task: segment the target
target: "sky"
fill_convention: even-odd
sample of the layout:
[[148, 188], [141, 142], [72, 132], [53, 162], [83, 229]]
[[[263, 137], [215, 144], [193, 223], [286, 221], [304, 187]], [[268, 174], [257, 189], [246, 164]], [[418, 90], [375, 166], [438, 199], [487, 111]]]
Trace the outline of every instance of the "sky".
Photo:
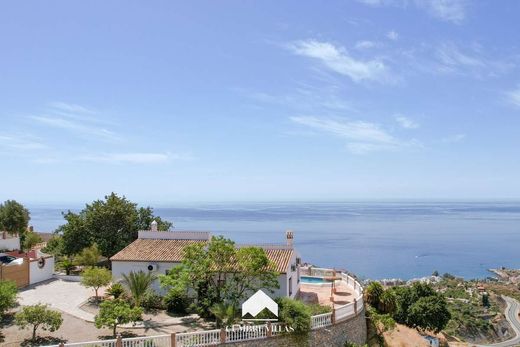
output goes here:
[[519, 1], [409, 0], [271, 1], [102, 1], [3, 2], [0, 6], [0, 200], [15, 199], [24, 202], [89, 202], [113, 191], [139, 202], [158, 203], [206, 201], [316, 201], [400, 199], [444, 199], [467, 200], [520, 198], [520, 30]]

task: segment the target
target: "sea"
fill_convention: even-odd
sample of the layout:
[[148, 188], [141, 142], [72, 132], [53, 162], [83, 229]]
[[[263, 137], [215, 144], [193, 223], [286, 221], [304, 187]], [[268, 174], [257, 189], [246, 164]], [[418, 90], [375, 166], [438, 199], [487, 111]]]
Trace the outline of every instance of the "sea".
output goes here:
[[[303, 261], [318, 266], [349, 270], [364, 279], [402, 278], [407, 279], [428, 276], [434, 271], [448, 273], [468, 279], [492, 276], [488, 269], [501, 267], [520, 268], [520, 202], [286, 202], [250, 202], [246, 203], [210, 203], [176, 204], [154, 207], [155, 214], [174, 223], [174, 230], [207, 231], [230, 238], [239, 243], [253, 243], [272, 244], [285, 243], [285, 230], [294, 230], [294, 243]], [[64, 222], [61, 212], [67, 210], [78, 211], [80, 206], [40, 205], [29, 206], [31, 214], [31, 223], [37, 231], [51, 232]]]

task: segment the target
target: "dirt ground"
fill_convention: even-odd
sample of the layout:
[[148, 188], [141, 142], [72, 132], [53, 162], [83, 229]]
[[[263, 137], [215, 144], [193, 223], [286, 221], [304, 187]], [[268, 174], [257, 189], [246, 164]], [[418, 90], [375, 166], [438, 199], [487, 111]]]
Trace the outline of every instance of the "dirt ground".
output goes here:
[[397, 324], [395, 328], [391, 331], [385, 332], [384, 335], [385, 341], [389, 347], [428, 347], [429, 345], [423, 337], [414, 329], [409, 328], [403, 325]]

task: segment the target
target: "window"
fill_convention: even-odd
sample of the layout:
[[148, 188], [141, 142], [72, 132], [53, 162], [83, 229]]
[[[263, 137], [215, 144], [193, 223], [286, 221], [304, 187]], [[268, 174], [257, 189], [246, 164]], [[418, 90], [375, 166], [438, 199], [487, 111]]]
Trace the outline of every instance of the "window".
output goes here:
[[292, 296], [292, 277], [290, 277], [288, 281], [289, 291], [289, 296]]

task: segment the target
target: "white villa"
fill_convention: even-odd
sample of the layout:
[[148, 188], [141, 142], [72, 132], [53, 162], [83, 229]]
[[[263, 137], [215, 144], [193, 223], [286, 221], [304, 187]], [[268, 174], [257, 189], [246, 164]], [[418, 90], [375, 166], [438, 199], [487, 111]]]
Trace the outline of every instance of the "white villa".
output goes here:
[[[183, 259], [183, 251], [185, 246], [196, 243], [207, 243], [211, 237], [210, 232], [184, 231], [157, 231], [157, 223], [153, 222], [150, 230], [138, 232], [138, 239], [110, 258], [112, 265], [112, 273], [115, 281], [121, 279], [122, 275], [134, 271], [149, 271], [158, 274], [164, 274], [173, 267], [180, 264]], [[268, 258], [272, 261], [278, 274], [278, 279], [280, 287], [272, 296], [277, 297], [289, 297], [293, 298], [298, 294], [300, 287], [300, 257], [293, 246], [294, 235], [292, 231], [286, 231], [286, 244], [274, 245], [246, 245], [260, 247], [264, 249]], [[157, 279], [152, 287], [158, 292], [162, 292]]]

